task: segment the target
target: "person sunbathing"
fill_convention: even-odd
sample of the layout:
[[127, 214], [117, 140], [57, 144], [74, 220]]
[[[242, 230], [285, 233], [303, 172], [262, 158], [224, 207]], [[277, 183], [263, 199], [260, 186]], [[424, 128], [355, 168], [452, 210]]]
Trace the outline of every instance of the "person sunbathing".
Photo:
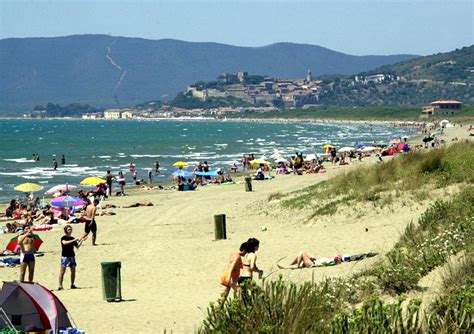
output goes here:
[[148, 201], [143, 201], [145, 202], [140, 202], [128, 205], [122, 206], [124, 208], [133, 208], [143, 206], [153, 206], [153, 203], [152, 203]]
[[314, 257], [303, 251], [300, 251], [297, 255], [291, 262], [289, 265], [284, 266], [277, 264], [278, 268], [283, 269], [293, 269], [310, 268], [315, 267], [322, 266], [333, 263], [339, 263], [342, 261], [342, 257], [338, 256], [331, 258], [321, 258], [317, 259]]

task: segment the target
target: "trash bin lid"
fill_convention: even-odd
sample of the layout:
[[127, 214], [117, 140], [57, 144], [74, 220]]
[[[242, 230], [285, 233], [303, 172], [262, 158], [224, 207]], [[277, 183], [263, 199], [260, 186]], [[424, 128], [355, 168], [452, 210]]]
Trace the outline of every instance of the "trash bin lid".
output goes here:
[[119, 267], [121, 266], [121, 262], [119, 261], [115, 261], [117, 262], [101, 262], [101, 266], [119, 266]]

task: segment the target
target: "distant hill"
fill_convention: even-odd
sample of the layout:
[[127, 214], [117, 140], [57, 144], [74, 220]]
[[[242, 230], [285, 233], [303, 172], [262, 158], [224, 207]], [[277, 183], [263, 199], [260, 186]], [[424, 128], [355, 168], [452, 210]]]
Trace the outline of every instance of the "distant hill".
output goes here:
[[420, 106], [436, 100], [444, 99], [461, 101], [466, 105], [474, 105], [474, 46], [469, 46], [451, 52], [422, 57], [390, 65], [386, 65], [369, 71], [358, 73], [359, 78], [377, 74], [383, 74], [398, 78], [398, 80], [385, 80], [380, 83], [371, 82], [367, 83], [355, 82], [354, 77], [342, 77], [332, 76], [325, 79], [324, 92], [319, 102], [324, 105], [337, 106]]
[[288, 43], [279, 43], [261, 47], [242, 47], [213, 43], [194, 43], [168, 39], [158, 40], [150, 40], [99, 35], [76, 35], [56, 38], [14, 38], [0, 40], [0, 113], [7, 111], [29, 111], [36, 105], [43, 105], [49, 102], [65, 104], [70, 103], [85, 103], [98, 107], [121, 107], [132, 106], [144, 101], [160, 99], [171, 99], [189, 84], [197, 81], [214, 79], [223, 72], [236, 72], [242, 70], [252, 73], [284, 78], [303, 78], [309, 68], [316, 77], [325, 74], [351, 74], [369, 70], [384, 65], [415, 58], [414, 55], [376, 56], [353, 56], [330, 50], [319, 46]]

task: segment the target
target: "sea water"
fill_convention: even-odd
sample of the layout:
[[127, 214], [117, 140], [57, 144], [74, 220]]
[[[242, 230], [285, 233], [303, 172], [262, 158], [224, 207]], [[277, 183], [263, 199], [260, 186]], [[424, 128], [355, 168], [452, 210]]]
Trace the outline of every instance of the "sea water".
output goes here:
[[[129, 163], [134, 162], [139, 179], [147, 180], [147, 174], [157, 159], [160, 164], [160, 174], [153, 177], [153, 182], [171, 181], [170, 175], [176, 169], [171, 165], [177, 161], [184, 161], [190, 164], [189, 171], [199, 162], [207, 161], [211, 168], [224, 167], [230, 170], [231, 165], [236, 162], [241, 170], [240, 160], [244, 154], [254, 154], [255, 158], [267, 158], [277, 151], [287, 158], [299, 150], [305, 154], [316, 153], [323, 153], [322, 145], [329, 143], [338, 146], [353, 146], [358, 143], [387, 142], [394, 136], [410, 135], [410, 129], [378, 125], [360, 124], [234, 122], [202, 121], [125, 121], [87, 120], [0, 120], [0, 201], [4, 202], [21, 194], [13, 190], [16, 185], [26, 182], [38, 183], [44, 186], [44, 191], [55, 185], [67, 183], [77, 185], [84, 178], [90, 176], [103, 177], [109, 169], [115, 175], [122, 170], [129, 185], [133, 177], [129, 173]], [[54, 171], [51, 164], [54, 157], [58, 163], [58, 169]], [[40, 155], [40, 161], [35, 161], [31, 158], [35, 153]], [[66, 165], [61, 165], [61, 157], [64, 153], [66, 160]]]

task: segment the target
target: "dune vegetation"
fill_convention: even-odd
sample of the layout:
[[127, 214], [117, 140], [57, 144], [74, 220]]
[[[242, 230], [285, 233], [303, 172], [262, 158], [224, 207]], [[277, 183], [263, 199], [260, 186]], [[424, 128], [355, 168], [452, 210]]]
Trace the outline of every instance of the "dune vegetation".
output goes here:
[[[440, 149], [402, 155], [384, 163], [354, 169], [343, 175], [294, 193], [270, 195], [269, 200], [277, 202], [288, 210], [309, 210], [315, 216], [332, 214], [328, 208], [348, 205], [357, 202], [378, 206], [389, 205], [390, 201], [405, 198], [409, 205], [428, 198], [432, 192], [448, 187], [455, 189], [452, 195], [433, 200], [417, 221], [409, 224], [393, 248], [377, 260], [370, 268], [343, 278], [331, 278], [299, 284], [284, 280], [281, 276], [275, 280], [264, 282], [262, 286], [251, 284], [245, 286], [237, 297], [226, 301], [225, 305], [210, 304], [208, 314], [199, 331], [203, 333], [214, 332], [304, 333], [379, 333], [383, 332], [400, 333], [468, 333], [473, 327], [472, 313], [474, 308], [474, 259], [474, 143], [463, 142]], [[420, 281], [435, 270], [440, 271], [443, 277], [439, 293], [426, 300], [422, 300]]]

